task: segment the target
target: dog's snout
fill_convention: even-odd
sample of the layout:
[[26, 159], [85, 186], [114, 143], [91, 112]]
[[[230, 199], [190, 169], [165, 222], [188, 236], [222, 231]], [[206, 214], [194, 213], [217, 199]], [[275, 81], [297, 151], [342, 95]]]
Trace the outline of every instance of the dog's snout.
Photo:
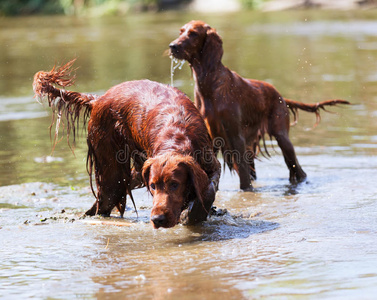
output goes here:
[[169, 46], [171, 50], [176, 50], [177, 48], [177, 44], [175, 43], [170, 43], [170, 45]]
[[167, 219], [165, 215], [161, 214], [162, 215], [155, 215], [151, 217], [151, 220], [156, 228], [162, 227], [167, 224]]

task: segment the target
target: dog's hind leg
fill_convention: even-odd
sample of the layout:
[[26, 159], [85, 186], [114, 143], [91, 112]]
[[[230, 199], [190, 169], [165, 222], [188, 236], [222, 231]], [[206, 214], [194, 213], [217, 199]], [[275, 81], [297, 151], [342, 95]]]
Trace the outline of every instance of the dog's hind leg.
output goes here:
[[290, 173], [289, 179], [291, 183], [295, 183], [304, 181], [307, 176], [301, 167], [296, 156], [295, 152], [294, 147], [289, 138], [289, 126], [290, 128], [289, 112], [284, 101], [281, 101], [282, 97], [278, 94], [276, 96], [276, 102], [277, 104], [273, 113], [269, 121], [269, 125], [268, 132], [270, 136], [274, 136], [278, 144], [282, 151], [283, 156]]
[[97, 214], [105, 216], [109, 216], [114, 207], [117, 207], [119, 211], [121, 216], [123, 216], [126, 204], [127, 188], [129, 180], [129, 176], [125, 176], [122, 166], [116, 166], [109, 164], [105, 164], [108, 166], [105, 168], [101, 168], [101, 166], [96, 167], [97, 198], [96, 202], [93, 204], [92, 208], [87, 211], [85, 215], [95, 215]]
[[[87, 165], [90, 178], [94, 167], [95, 176], [97, 188], [97, 192], [96, 194], [93, 188], [93, 192], [97, 199], [92, 208], [87, 211], [85, 215], [94, 215], [99, 214], [105, 216], [109, 216], [113, 208], [117, 207], [122, 217], [126, 206], [126, 198], [130, 190], [131, 177], [130, 160], [125, 156], [118, 156], [121, 151], [105, 141], [93, 143], [88, 139], [89, 152], [88, 153], [88, 161]], [[96, 147], [91, 146], [96, 144]]]
[[290, 140], [287, 133], [282, 133], [284, 134], [279, 133], [281, 134], [276, 134], [274, 135], [283, 154], [285, 162], [290, 172], [290, 174], [289, 179], [291, 183], [295, 183], [300, 182], [305, 180], [307, 176], [306, 174], [301, 167], [296, 156], [295, 151], [293, 145]]

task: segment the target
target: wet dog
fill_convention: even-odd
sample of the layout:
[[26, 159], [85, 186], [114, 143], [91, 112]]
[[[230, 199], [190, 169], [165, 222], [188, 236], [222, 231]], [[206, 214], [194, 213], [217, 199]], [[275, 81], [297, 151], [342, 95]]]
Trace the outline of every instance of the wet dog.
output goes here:
[[[75, 78], [70, 75], [74, 60], [59, 68], [54, 68], [48, 72], [35, 73], [33, 87], [36, 97], [41, 98], [47, 97], [49, 105], [57, 115], [57, 129], [58, 131], [61, 116], [65, 115], [67, 122], [67, 135], [73, 132], [74, 138], [81, 113], [88, 124], [87, 142], [88, 146], [87, 165], [92, 190], [97, 200], [85, 214], [90, 215], [100, 214], [108, 217], [115, 206], [123, 217], [128, 194], [133, 202], [132, 189], [146, 185], [153, 197], [153, 205], [151, 219], [154, 228], [175, 226], [180, 220], [181, 212], [185, 210], [185, 217], [188, 224], [193, 224], [206, 220], [217, 192], [221, 167], [213, 151], [212, 142], [201, 115], [187, 96], [179, 90], [166, 85], [146, 80], [125, 82], [111, 88], [103, 96], [67, 91], [65, 87], [72, 85]], [[94, 191], [92, 180], [93, 168], [98, 192]]]
[[350, 103], [343, 100], [329, 100], [314, 104], [307, 104], [283, 98], [271, 84], [258, 80], [246, 79], [224, 66], [221, 61], [223, 53], [222, 41], [215, 29], [201, 21], [191, 21], [181, 28], [179, 37], [169, 45], [171, 55], [178, 59], [188, 61], [192, 70], [195, 83], [195, 103], [205, 121], [211, 136], [215, 141], [216, 152], [222, 151], [224, 160], [230, 169], [238, 173], [240, 180], [240, 188], [244, 190], [252, 190], [251, 180], [256, 178], [254, 159], [260, 150], [260, 141], [263, 140], [264, 147], [267, 154], [264, 138], [266, 134], [275, 138], [282, 151], [286, 164], [290, 172], [289, 178], [292, 183], [303, 181], [307, 176], [301, 167], [296, 156], [294, 148], [289, 138], [290, 121], [289, 116], [289, 110], [296, 116], [298, 109], [315, 113], [319, 122], [319, 110], [332, 105]]

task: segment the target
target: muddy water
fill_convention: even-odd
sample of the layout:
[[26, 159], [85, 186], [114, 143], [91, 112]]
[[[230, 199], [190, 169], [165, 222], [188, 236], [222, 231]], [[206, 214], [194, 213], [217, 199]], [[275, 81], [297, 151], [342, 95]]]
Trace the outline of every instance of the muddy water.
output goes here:
[[[306, 12], [199, 16], [218, 29], [224, 40], [224, 63], [245, 76], [271, 81], [286, 97], [311, 102], [332, 98], [347, 98], [355, 104], [351, 107], [330, 109], [337, 114], [322, 113], [322, 123], [313, 131], [314, 116], [301, 112], [299, 123], [290, 133], [301, 164], [308, 175], [308, 181], [293, 187], [288, 183], [288, 173], [276, 143], [269, 143], [272, 159], [261, 158], [256, 164], [258, 176], [254, 193], [238, 192], [238, 179], [227, 171], [223, 174], [215, 205], [229, 212], [221, 217], [211, 217], [204, 225], [192, 227], [178, 226], [171, 229], [152, 230], [149, 221], [151, 198], [143, 188], [134, 193], [138, 210], [138, 218], [130, 204], [125, 217], [130, 226], [89, 225], [80, 218], [94, 200], [90, 192], [85, 167], [85, 132], [76, 144], [73, 155], [63, 138], [52, 155], [48, 129], [50, 118], [48, 109], [36, 103], [32, 97], [31, 84], [33, 73], [78, 56], [77, 83], [74, 90], [99, 93], [124, 80], [147, 78], [170, 84], [170, 59], [162, 55], [182, 24], [197, 16], [178, 14], [147, 15], [122, 19], [76, 19], [55, 17], [0, 19], [0, 162], [1, 166], [0, 181], [0, 297], [4, 299], [36, 298], [45, 299], [95, 298], [176, 299], [246, 299], [263, 298], [284, 299], [305, 298], [374, 299], [377, 292], [377, 189], [375, 184], [377, 172], [377, 22], [372, 12]], [[192, 97], [193, 83], [186, 63], [181, 70], [175, 70], [174, 84]]]

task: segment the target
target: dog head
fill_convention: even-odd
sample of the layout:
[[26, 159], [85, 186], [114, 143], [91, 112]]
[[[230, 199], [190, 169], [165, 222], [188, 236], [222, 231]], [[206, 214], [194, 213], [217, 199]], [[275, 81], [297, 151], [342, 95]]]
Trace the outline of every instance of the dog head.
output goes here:
[[202, 21], [193, 20], [183, 26], [180, 30], [180, 34], [178, 38], [171, 42], [169, 46], [170, 50], [170, 54], [174, 57], [181, 60], [187, 60], [190, 64], [196, 59], [200, 60], [201, 57], [207, 55], [215, 54], [216, 56], [220, 55], [220, 60], [222, 55], [222, 41], [220, 37], [217, 33], [215, 29], [210, 27], [210, 26]]
[[157, 229], [161, 227], [167, 228], [175, 226], [179, 222], [181, 213], [188, 206], [190, 201], [197, 199], [203, 203], [203, 195], [209, 183], [208, 176], [192, 156], [184, 155], [173, 155], [170, 153], [150, 158], [146, 161], [143, 167], [143, 178], [146, 185], [153, 197], [153, 207], [151, 213], [151, 221], [154, 228]]

